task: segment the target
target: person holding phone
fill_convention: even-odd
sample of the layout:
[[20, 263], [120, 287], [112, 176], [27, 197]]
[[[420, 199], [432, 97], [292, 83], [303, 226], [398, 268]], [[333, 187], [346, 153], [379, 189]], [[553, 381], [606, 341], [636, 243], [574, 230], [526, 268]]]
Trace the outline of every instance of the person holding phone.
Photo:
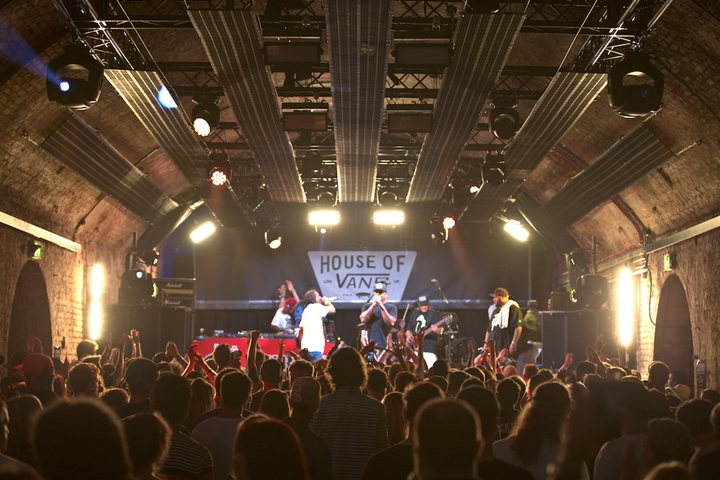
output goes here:
[[304, 302], [307, 306], [304, 309], [299, 327], [298, 337], [302, 348], [308, 350], [311, 360], [314, 362], [322, 358], [325, 347], [326, 339], [326, 331], [323, 319], [326, 315], [334, 314], [336, 310], [331, 301], [325, 297], [323, 297], [315, 290], [309, 290], [305, 295]]

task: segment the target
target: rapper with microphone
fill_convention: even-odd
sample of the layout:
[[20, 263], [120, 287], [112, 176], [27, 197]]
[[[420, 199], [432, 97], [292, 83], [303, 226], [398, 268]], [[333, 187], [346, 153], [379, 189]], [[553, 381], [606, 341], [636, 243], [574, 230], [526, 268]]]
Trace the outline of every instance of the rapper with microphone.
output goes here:
[[362, 308], [360, 316], [360, 321], [367, 326], [368, 334], [368, 340], [375, 342], [376, 348], [385, 349], [388, 347], [386, 338], [391, 332], [397, 320], [398, 311], [396, 306], [391, 304], [386, 303], [387, 297], [387, 284], [384, 282], [379, 282], [374, 285], [373, 297], [370, 302], [365, 304]]

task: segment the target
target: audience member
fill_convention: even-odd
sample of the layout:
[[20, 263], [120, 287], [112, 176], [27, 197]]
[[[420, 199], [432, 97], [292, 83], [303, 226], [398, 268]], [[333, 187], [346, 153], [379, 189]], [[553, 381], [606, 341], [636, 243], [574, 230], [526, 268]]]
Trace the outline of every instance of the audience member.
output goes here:
[[[520, 398], [521, 391], [518, 383], [511, 378], [507, 378], [499, 382], [496, 388], [498, 401], [500, 406], [499, 413], [499, 422], [497, 430], [497, 435], [496, 439], [500, 440], [508, 437], [513, 430], [520, 412], [516, 407]], [[488, 445], [492, 445], [490, 442]]]
[[22, 395], [10, 399], [7, 403], [8, 419], [9, 421], [8, 426], [9, 432], [7, 442], [7, 455], [19, 461], [34, 467], [37, 463], [32, 450], [32, 435], [33, 423], [35, 418], [43, 408], [39, 400], [35, 397], [31, 395]]
[[396, 377], [395, 382], [395, 391], [403, 393], [408, 386], [419, 381], [417, 376], [411, 372], [404, 371], [399, 373]]
[[[310, 480], [303, 454], [296, 435], [290, 427], [282, 422], [259, 415], [254, 415], [242, 423], [236, 437], [234, 448], [234, 466], [233, 471], [237, 480], [266, 480], [271, 479], [294, 480]], [[282, 452], [280, 460], [278, 457], [278, 452]]]
[[130, 398], [128, 394], [124, 389], [120, 388], [111, 388], [103, 391], [99, 398], [104, 403], [110, 407], [117, 412], [120, 408], [128, 403]]
[[286, 393], [278, 389], [273, 389], [266, 392], [262, 399], [259, 410], [259, 412], [271, 418], [282, 420], [290, 415], [290, 409]]
[[116, 415], [106, 406], [99, 402], [86, 399], [75, 399], [71, 401], [57, 401], [48, 406], [39, 418], [34, 430], [33, 441], [40, 472], [45, 480], [127, 480], [131, 478], [130, 466], [123, 432], [119, 427]]
[[341, 348], [334, 353], [329, 361], [326, 372], [334, 388], [332, 393], [322, 398], [319, 409], [310, 424], [312, 430], [331, 447], [333, 478], [338, 480], [349, 479], [359, 479], [366, 462], [374, 453], [388, 446], [387, 429], [384, 408], [380, 402], [361, 393], [367, 379], [367, 373], [363, 359], [357, 351], [351, 348]]
[[70, 369], [68, 376], [68, 381], [74, 397], [83, 396], [94, 398], [98, 398], [103, 389], [102, 379], [100, 371], [95, 364], [89, 363], [79, 363]]
[[302, 377], [295, 380], [293, 384], [290, 397], [291, 415], [283, 420], [295, 431], [301, 444], [309, 474], [312, 480], [332, 480], [332, 465], [330, 449], [322, 439], [310, 430], [309, 424], [320, 404], [321, 396], [321, 386], [316, 380], [310, 377]]
[[148, 413], [142, 413], [127, 417], [121, 421], [127, 444], [129, 455], [133, 468], [133, 474], [136, 480], [159, 480], [164, 479], [157, 472], [158, 467], [163, 463], [169, 449], [172, 432], [167, 424], [161, 417]]
[[389, 445], [393, 445], [407, 439], [408, 423], [403, 414], [404, 405], [403, 400], [403, 394], [396, 392], [391, 392], [385, 396], [382, 401], [385, 408], [388, 431], [388, 441]]
[[642, 453], [644, 471], [649, 472], [658, 465], [665, 462], [678, 461], [685, 463], [689, 458], [692, 452], [692, 448], [690, 444], [690, 435], [687, 427], [680, 422], [670, 418], [654, 418], [648, 422], [645, 434]]
[[720, 468], [720, 406], [715, 405], [711, 413], [710, 419], [715, 439], [714, 443], [704, 448], [702, 452], [692, 458], [690, 464], [690, 468], [693, 473], [696, 480], [705, 480], [716, 479]]
[[124, 418], [137, 413], [150, 413], [150, 398], [156, 381], [158, 377], [158, 365], [146, 358], [140, 357], [130, 360], [127, 366], [125, 374], [125, 381], [130, 394], [129, 402], [118, 409], [117, 413], [120, 418]]
[[260, 371], [260, 377], [262, 384], [262, 389], [253, 395], [250, 407], [248, 408], [253, 412], [259, 412], [261, 402], [264, 395], [267, 391], [279, 388], [282, 377], [282, 364], [277, 360], [273, 359], [269, 359], [262, 363]]
[[368, 378], [366, 388], [368, 395], [381, 402], [385, 396], [387, 388], [387, 375], [382, 369], [372, 368], [368, 372]]
[[53, 385], [55, 378], [54, 363], [50, 357], [41, 353], [28, 353], [24, 358], [22, 364], [15, 367], [15, 370], [23, 372], [28, 393], [38, 398], [45, 408], [58, 398], [54, 390]]

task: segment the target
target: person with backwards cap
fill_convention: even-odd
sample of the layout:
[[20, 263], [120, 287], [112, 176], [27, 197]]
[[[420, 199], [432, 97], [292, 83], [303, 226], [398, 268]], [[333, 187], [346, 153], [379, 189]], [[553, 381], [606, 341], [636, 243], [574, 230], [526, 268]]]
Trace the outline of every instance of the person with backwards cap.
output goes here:
[[415, 336], [420, 329], [426, 328], [423, 345], [423, 356], [428, 368], [431, 368], [437, 359], [436, 351], [438, 336], [443, 333], [442, 318], [440, 312], [430, 308], [430, 302], [427, 296], [422, 295], [418, 299], [418, 308], [413, 310], [408, 321], [405, 336], [407, 343], [415, 344]]
[[374, 293], [371, 301], [363, 306], [360, 315], [360, 321], [365, 324], [368, 330], [368, 340], [375, 342], [376, 348], [383, 349], [389, 348], [386, 339], [396, 322], [398, 313], [396, 305], [386, 304], [387, 296], [387, 285], [383, 282], [379, 282], [374, 285]]

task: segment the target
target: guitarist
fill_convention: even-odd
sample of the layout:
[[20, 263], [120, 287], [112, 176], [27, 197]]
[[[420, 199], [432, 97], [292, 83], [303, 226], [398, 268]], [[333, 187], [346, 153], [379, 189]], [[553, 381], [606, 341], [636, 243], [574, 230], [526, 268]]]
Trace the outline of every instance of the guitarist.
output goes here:
[[407, 327], [405, 333], [407, 343], [412, 343], [415, 347], [415, 335], [421, 328], [426, 328], [423, 346], [423, 356], [428, 368], [431, 368], [437, 359], [436, 351], [438, 336], [442, 334], [445, 322], [442, 317], [439, 311], [430, 308], [430, 302], [427, 297], [423, 295], [418, 298], [418, 307], [413, 310], [407, 323]]

